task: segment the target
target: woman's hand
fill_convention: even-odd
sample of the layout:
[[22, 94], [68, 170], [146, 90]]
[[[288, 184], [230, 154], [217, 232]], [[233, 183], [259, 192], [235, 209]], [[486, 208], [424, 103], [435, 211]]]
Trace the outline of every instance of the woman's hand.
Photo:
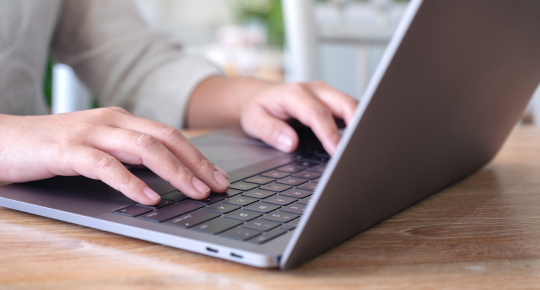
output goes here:
[[295, 150], [299, 142], [297, 134], [287, 122], [291, 119], [296, 119], [305, 125], [311, 128], [329, 154], [333, 156], [340, 138], [339, 132], [334, 117], [345, 120], [346, 125], [351, 121], [358, 103], [356, 100], [332, 88], [323, 82], [300, 83], [290, 84], [275, 84], [252, 79], [229, 79], [221, 77], [211, 77], [201, 83], [194, 93], [188, 111], [188, 126], [195, 127], [215, 127], [240, 123], [245, 132], [252, 137], [257, 138], [284, 152], [291, 152]]
[[130, 198], [142, 204], [150, 205], [158, 203], [161, 197], [152, 190], [141, 180], [132, 174], [122, 163], [146, 166], [188, 196], [199, 199], [207, 197], [210, 191], [223, 192], [229, 187], [228, 175], [203, 156], [177, 129], [152, 121], [135, 117], [122, 108], [103, 108], [64, 114], [44, 116], [22, 116], [0, 115], [0, 131], [2, 135], [0, 142], [0, 180], [10, 182], [22, 182], [52, 177], [56, 175], [68, 176], [79, 175], [101, 180]]
[[340, 139], [340, 135], [334, 117], [344, 120], [347, 125], [352, 118], [358, 102], [350, 97], [333, 89], [323, 82], [313, 82], [304, 84], [293, 84], [272, 86], [257, 93], [244, 107], [241, 114], [241, 126], [248, 135], [262, 140], [268, 144], [284, 152], [291, 152], [295, 150], [299, 142], [297, 134], [290, 125], [285, 122], [292, 118], [296, 119], [305, 125], [311, 128], [329, 154], [333, 155]]

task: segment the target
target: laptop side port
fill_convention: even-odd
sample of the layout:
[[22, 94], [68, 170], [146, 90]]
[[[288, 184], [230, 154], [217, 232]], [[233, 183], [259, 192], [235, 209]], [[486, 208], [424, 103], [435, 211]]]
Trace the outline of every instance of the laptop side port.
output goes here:
[[213, 253], [218, 253], [219, 251], [217, 249], [209, 247], [206, 247], [206, 250]]
[[244, 257], [242, 255], [231, 252], [230, 255], [235, 258], [241, 259]]

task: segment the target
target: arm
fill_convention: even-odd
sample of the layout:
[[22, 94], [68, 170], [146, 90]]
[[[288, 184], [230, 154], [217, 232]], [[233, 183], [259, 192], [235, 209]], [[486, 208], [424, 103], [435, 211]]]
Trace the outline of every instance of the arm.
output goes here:
[[197, 84], [207, 77], [220, 74], [220, 70], [202, 58], [184, 53], [180, 40], [170, 33], [153, 29], [146, 24], [137, 11], [134, 0], [115, 0], [69, 1], [63, 2], [52, 44], [52, 50], [55, 61], [65, 63], [71, 66], [82, 81], [87, 85], [103, 107], [117, 106], [125, 109], [138, 117], [152, 120], [178, 128], [182, 128], [188, 99]]
[[228, 188], [227, 174], [202, 155], [176, 128], [183, 125], [184, 110], [190, 100], [186, 121], [193, 127], [215, 126], [240, 123], [247, 133], [285, 151], [294, 150], [299, 139], [285, 121], [294, 117], [312, 128], [332, 155], [339, 136], [332, 115], [349, 121], [357, 102], [319, 82], [306, 84], [278, 85], [250, 79], [231, 79], [215, 76], [219, 72], [205, 62], [184, 56], [170, 37], [148, 32], [134, 11], [133, 2], [127, 0], [97, 1], [65, 1], [63, 12], [53, 47], [56, 58], [73, 66], [78, 75], [92, 88], [104, 105], [121, 105], [146, 118], [139, 118], [120, 108], [106, 108], [48, 116], [13, 116], [0, 114], [0, 130], [2, 134], [0, 141], [0, 181], [21, 182], [51, 177], [57, 175], [80, 175], [101, 180], [138, 202], [144, 204], [156, 204], [160, 197], [124, 167], [122, 163], [144, 165], [187, 195], [194, 198], [205, 198], [211, 191], [222, 192]]

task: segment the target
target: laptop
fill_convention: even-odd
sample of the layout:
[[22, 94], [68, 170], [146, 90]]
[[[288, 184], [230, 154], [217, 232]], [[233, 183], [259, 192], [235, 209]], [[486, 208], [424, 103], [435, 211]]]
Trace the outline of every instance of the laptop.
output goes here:
[[231, 188], [224, 194], [212, 194], [205, 200], [191, 200], [147, 169], [132, 171], [163, 197], [161, 203], [154, 208], [139, 205], [101, 182], [81, 177], [56, 177], [39, 181], [8, 185], [0, 188], [0, 206], [22, 211], [258, 267], [289, 269], [296, 267], [413, 204], [477, 171], [492, 159], [522, 115], [540, 80], [540, 1], [532, 0], [412, 0], [409, 5], [356, 111], [353, 121], [344, 131], [336, 153], [331, 159], [316, 143], [304, 138], [302, 147], [293, 154], [282, 153], [246, 136], [238, 129], [230, 129], [192, 139], [193, 143], [210, 159], [230, 174]]

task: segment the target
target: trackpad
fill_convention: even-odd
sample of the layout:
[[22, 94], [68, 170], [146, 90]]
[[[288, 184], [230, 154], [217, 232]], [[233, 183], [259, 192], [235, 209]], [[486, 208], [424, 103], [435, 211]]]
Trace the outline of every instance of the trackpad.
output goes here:
[[230, 172], [272, 159], [283, 157], [288, 155], [272, 148], [259, 141], [251, 139], [232, 136], [226, 136], [218, 134], [209, 134], [191, 140], [194, 145], [210, 160], [225, 171]]

